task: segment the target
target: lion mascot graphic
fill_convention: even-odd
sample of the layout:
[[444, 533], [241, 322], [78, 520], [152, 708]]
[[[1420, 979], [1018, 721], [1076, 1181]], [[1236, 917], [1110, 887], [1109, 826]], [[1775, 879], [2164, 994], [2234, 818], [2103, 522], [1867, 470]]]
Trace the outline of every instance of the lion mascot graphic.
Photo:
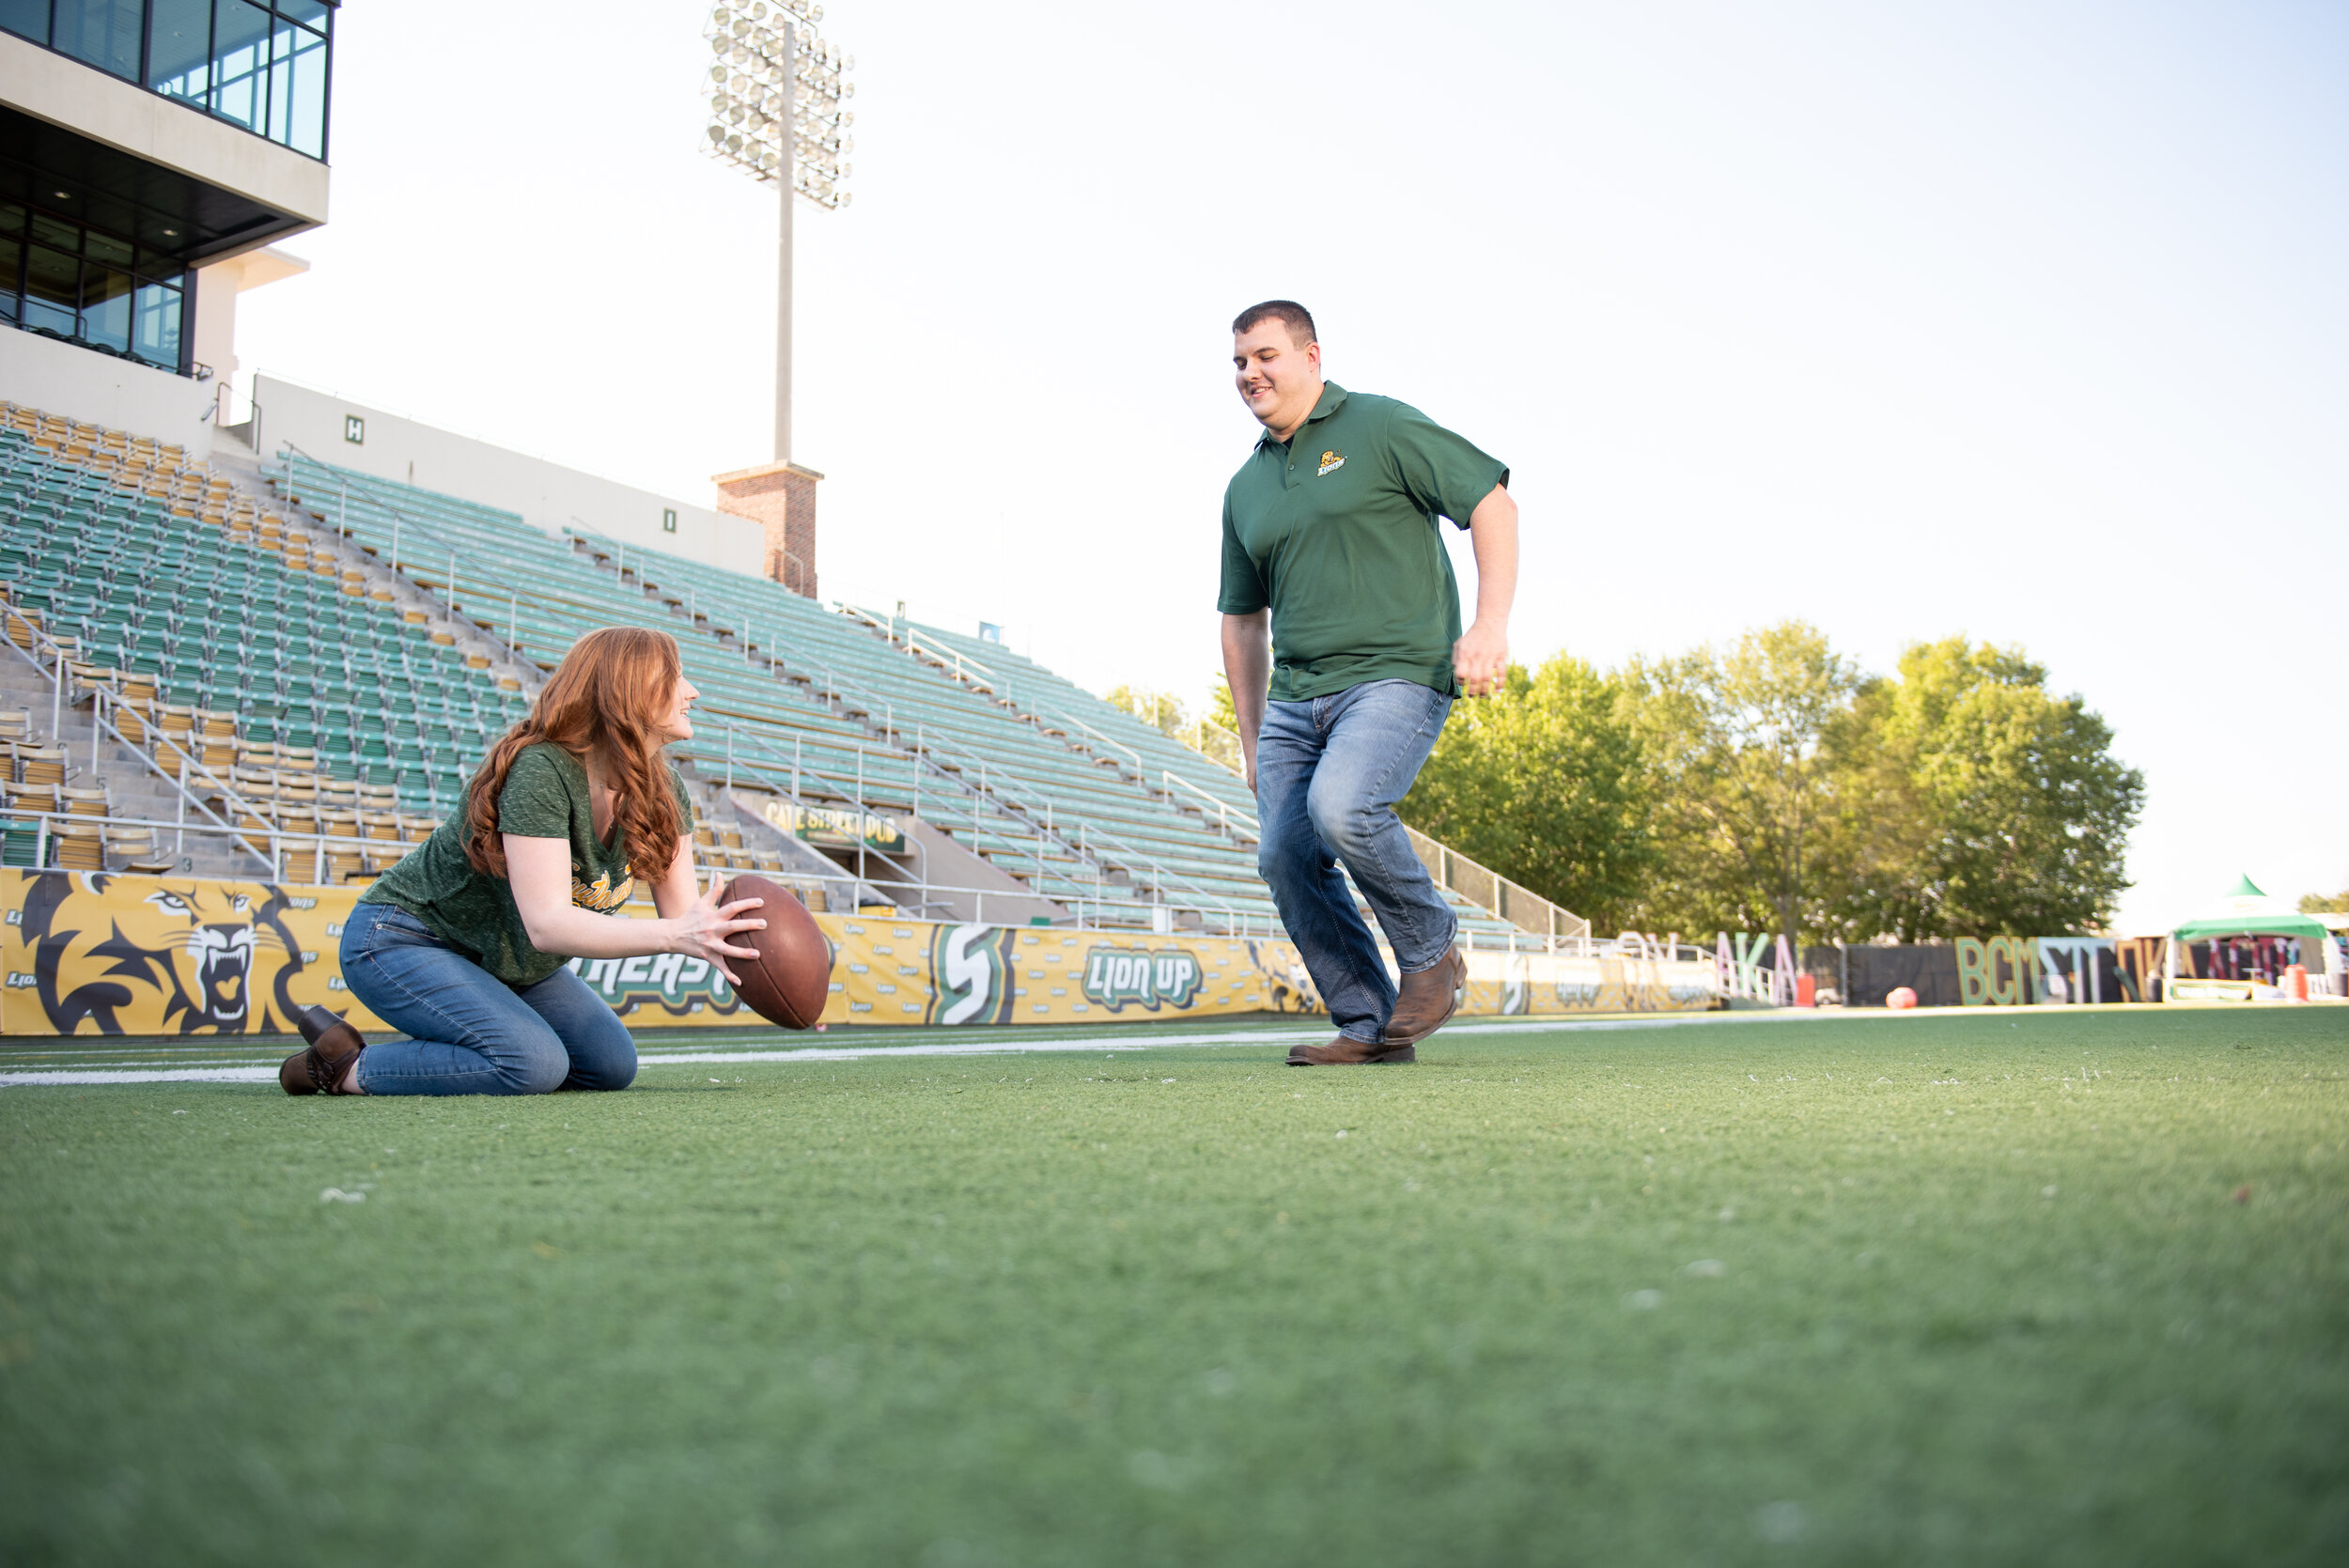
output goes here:
[[[29, 877], [23, 904], [21, 940], [33, 960], [31, 980], [52, 1028], [70, 1035], [87, 1018], [101, 1034], [145, 1033], [271, 1035], [290, 1032], [302, 1007], [293, 1001], [292, 986], [317, 955], [303, 953], [285, 917], [295, 902], [277, 885], [241, 886], [115, 877], [103, 873], [45, 873]], [[256, 959], [265, 953], [276, 959], [267, 999], [255, 998]], [[105, 896], [117, 884], [152, 887], [131, 910], [121, 896]], [[61, 993], [59, 975], [91, 976]]]

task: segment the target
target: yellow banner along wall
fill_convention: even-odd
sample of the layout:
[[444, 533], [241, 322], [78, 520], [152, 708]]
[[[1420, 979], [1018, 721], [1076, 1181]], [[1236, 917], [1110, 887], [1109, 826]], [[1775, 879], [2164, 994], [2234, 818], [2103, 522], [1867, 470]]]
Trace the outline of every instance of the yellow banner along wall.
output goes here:
[[[361, 1030], [386, 1028], [344, 989], [338, 942], [358, 893], [349, 888], [12, 869], [0, 872], [1, 962], [0, 1034], [267, 1035], [294, 1033], [294, 1019], [311, 1004], [347, 1014]], [[1038, 927], [1003, 927], [829, 914], [815, 917], [834, 950], [825, 1023], [936, 1026], [1081, 1023], [1324, 1011], [1293, 945], [1284, 940], [1120, 934]], [[1473, 953], [1463, 1013], [1517, 1016], [1699, 1009], [1711, 1005], [1707, 966], [1487, 952]], [[706, 962], [670, 955], [573, 962], [570, 967], [636, 1028], [766, 1026]]]

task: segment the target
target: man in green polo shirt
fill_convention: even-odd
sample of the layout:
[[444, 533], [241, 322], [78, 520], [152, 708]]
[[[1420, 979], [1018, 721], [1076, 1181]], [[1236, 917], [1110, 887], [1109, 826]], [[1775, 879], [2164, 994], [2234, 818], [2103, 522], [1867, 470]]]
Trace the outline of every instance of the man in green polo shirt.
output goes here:
[[[1516, 583], [1517, 520], [1504, 465], [1408, 405], [1325, 381], [1312, 317], [1293, 301], [1252, 305], [1234, 321], [1238, 392], [1266, 432], [1227, 488], [1222, 517], [1222, 647], [1247, 770], [1260, 811], [1259, 869], [1339, 1031], [1333, 1042], [1292, 1049], [1291, 1065], [1413, 1062], [1416, 1044], [1451, 1017], [1467, 973], [1453, 912], [1432, 883], [1393, 808], [1413, 784], [1456, 697], [1497, 691], [1507, 667], [1506, 624]], [[1470, 530], [1478, 570], [1477, 616], [1463, 633], [1457, 587], [1437, 527], [1444, 517]], [[1340, 862], [1377, 916], [1403, 978], [1399, 993], [1348, 891]]]

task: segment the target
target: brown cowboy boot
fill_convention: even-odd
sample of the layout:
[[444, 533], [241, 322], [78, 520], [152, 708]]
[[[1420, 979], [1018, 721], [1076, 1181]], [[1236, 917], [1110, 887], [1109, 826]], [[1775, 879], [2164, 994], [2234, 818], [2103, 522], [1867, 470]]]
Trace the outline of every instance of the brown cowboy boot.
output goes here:
[[1297, 1066], [1350, 1064], [1390, 1064], [1413, 1063], [1416, 1059], [1415, 1048], [1408, 1045], [1397, 1047], [1382, 1042], [1364, 1042], [1341, 1034], [1326, 1045], [1300, 1045], [1291, 1048], [1286, 1064]]
[[1410, 1047], [1434, 1032], [1454, 1016], [1468, 978], [1465, 957], [1455, 944], [1432, 967], [1403, 977], [1399, 996], [1381, 1037], [1387, 1047]]
[[280, 1068], [280, 1086], [290, 1095], [346, 1093], [338, 1087], [365, 1047], [365, 1041], [350, 1024], [322, 1006], [311, 1006], [296, 1021], [308, 1046], [287, 1059]]

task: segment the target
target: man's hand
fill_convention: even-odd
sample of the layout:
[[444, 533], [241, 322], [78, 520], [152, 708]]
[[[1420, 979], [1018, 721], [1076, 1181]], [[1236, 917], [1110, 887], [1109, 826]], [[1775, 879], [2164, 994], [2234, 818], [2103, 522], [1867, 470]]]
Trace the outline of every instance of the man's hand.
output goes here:
[[1479, 619], [1453, 647], [1455, 671], [1465, 696], [1481, 697], [1498, 693], [1504, 684], [1508, 663], [1508, 651], [1505, 626]]
[[1497, 485], [1476, 506], [1469, 521], [1478, 571], [1477, 612], [1471, 626], [1454, 646], [1455, 673], [1466, 696], [1489, 696], [1502, 690], [1508, 664], [1506, 626], [1514, 598], [1517, 573], [1518, 511], [1504, 487]]
[[1269, 611], [1261, 610], [1243, 615], [1226, 613], [1222, 616], [1221, 640], [1227, 683], [1234, 696], [1236, 728], [1241, 743], [1245, 776], [1252, 793], [1255, 789], [1257, 740], [1267, 700], [1270, 670]]

